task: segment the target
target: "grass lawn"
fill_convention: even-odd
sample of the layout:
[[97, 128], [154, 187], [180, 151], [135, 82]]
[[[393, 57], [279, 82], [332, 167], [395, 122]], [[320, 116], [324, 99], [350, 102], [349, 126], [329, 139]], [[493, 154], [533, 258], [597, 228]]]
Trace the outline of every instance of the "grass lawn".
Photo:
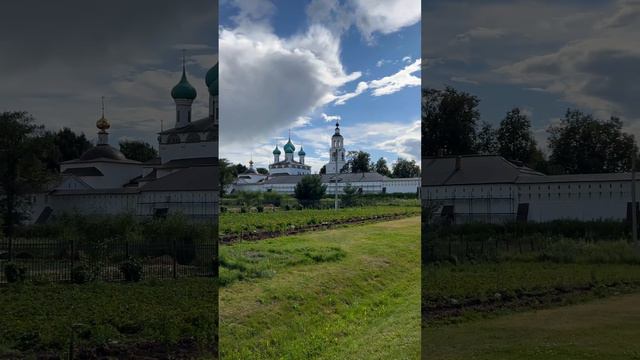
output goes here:
[[551, 309], [514, 314], [491, 319], [466, 323], [426, 328], [423, 334], [423, 350], [425, 358], [442, 360], [467, 359], [553, 360], [592, 359], [640, 359], [640, 326], [640, 295], [634, 294], [597, 300], [589, 303]]
[[221, 279], [227, 278], [226, 286], [220, 288], [220, 343], [221, 357], [225, 359], [420, 359], [420, 217], [412, 217], [407, 219], [350, 227], [254, 242], [245, 242], [221, 247]]
[[68, 351], [72, 324], [79, 324], [76, 339], [76, 349], [103, 347], [120, 354], [142, 343], [154, 343], [149, 349], [156, 349], [158, 353], [149, 353], [153, 350], [140, 350], [148, 356], [158, 356], [175, 351], [184, 351], [192, 356], [209, 357], [214, 348], [215, 320], [217, 314], [216, 291], [213, 279], [200, 278], [157, 281], [147, 281], [129, 284], [100, 282], [78, 285], [60, 283], [52, 284], [15, 284], [0, 286], [0, 357], [28, 357], [43, 353], [63, 355]]

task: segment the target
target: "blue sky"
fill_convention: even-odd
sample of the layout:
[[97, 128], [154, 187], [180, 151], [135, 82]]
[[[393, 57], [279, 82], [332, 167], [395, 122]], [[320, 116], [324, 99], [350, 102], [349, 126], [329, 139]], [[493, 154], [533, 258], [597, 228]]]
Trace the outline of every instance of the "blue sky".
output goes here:
[[399, 157], [418, 159], [420, 139], [420, 4], [418, 0], [376, 1], [353, 0], [273, 1], [262, 0], [238, 1], [227, 0], [220, 3], [219, 45], [220, 49], [220, 116], [221, 132], [220, 157], [247, 164], [251, 156], [258, 167], [266, 167], [273, 158], [271, 153], [276, 143], [282, 148], [290, 128], [292, 140], [298, 149], [303, 145], [313, 172], [317, 172], [328, 159], [329, 142], [335, 126], [335, 120], [339, 118], [347, 150], [361, 150], [369, 152], [374, 160], [384, 156], [390, 164]]
[[452, 0], [427, 1], [423, 9], [423, 74], [425, 86], [439, 88], [449, 85], [479, 96], [482, 119], [497, 126], [508, 110], [519, 106], [530, 115], [535, 136], [542, 147], [546, 148], [547, 128], [563, 116], [567, 108], [578, 108], [602, 118], [618, 115], [624, 122], [626, 130], [640, 137], [640, 104], [637, 100], [640, 86], [640, 0], [602, 1], [495, 0], [487, 1]]
[[105, 96], [106, 116], [111, 121], [110, 142], [116, 148], [120, 139], [141, 139], [157, 147], [157, 134], [163, 121], [165, 128], [175, 125], [175, 105], [170, 95], [171, 89], [180, 79], [181, 67], [181, 49], [187, 49], [189, 79], [199, 93], [194, 105], [194, 115], [203, 117], [208, 115], [208, 95], [204, 82], [205, 72], [217, 62], [217, 2], [209, 0], [193, 0], [186, 3], [165, 0], [113, 1], [96, 3], [79, 0], [64, 0], [64, 7], [60, 2], [25, 1], [7, 3], [0, 14], [0, 33], [7, 35], [0, 37], [1, 54], [0, 59], [0, 111], [29, 111], [38, 122], [53, 130], [68, 126], [75, 131], [85, 133], [90, 140], [95, 141], [97, 137], [95, 123], [99, 115], [100, 96]]

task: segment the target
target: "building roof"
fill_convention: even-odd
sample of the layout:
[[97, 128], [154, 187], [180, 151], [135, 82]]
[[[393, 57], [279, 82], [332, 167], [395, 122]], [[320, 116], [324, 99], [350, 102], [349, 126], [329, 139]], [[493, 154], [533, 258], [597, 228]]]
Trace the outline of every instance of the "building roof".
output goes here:
[[[631, 181], [632, 172], [626, 172], [624, 173], [608, 173], [586, 174], [555, 175], [541, 176], [523, 176], [518, 179], [517, 183], [528, 184], [552, 183], [569, 182], [596, 182], [609, 181], [607, 182], [616, 181]], [[640, 180], [640, 174], [636, 172], [636, 177]]]
[[[375, 172], [369, 172], [365, 173], [344, 173], [338, 174], [339, 182], [342, 183], [371, 182], [376, 182], [390, 180], [390, 178]], [[273, 176], [264, 181], [264, 184], [297, 184], [305, 175], [282, 175], [278, 176]], [[321, 175], [323, 183], [329, 183], [333, 181], [334, 174], [329, 175]]]
[[[524, 166], [517, 165], [507, 160], [500, 156], [490, 155], [467, 155], [469, 156], [426, 158], [422, 159], [423, 173], [423, 178], [422, 182], [423, 186], [460, 185], [502, 183], [514, 183], [521, 177], [547, 177], [541, 173]], [[459, 160], [459, 169], [455, 166]]]
[[182, 168], [200, 166], [218, 166], [218, 157], [202, 157], [200, 158], [195, 158], [179, 159], [171, 160], [162, 165], [160, 168]]
[[201, 132], [205, 132], [214, 131], [217, 135], [217, 126], [215, 126], [213, 118], [209, 116], [195, 121], [193, 121], [182, 127], [165, 130], [159, 133], [160, 135], [177, 134], [182, 133]]
[[106, 159], [119, 161], [123, 161], [127, 160], [125, 156], [118, 150], [107, 144], [100, 144], [91, 148], [82, 154], [79, 160], [85, 161], [98, 159], [102, 158]]
[[217, 166], [202, 166], [198, 167], [192, 167], [179, 170], [155, 180], [154, 180], [140, 188], [140, 192], [163, 191], [215, 191], [219, 190], [219, 172]]
[[102, 172], [98, 169], [95, 167], [80, 167], [76, 168], [68, 168], [63, 171], [62, 174], [67, 175], [73, 175], [82, 177], [97, 176], [104, 176]]

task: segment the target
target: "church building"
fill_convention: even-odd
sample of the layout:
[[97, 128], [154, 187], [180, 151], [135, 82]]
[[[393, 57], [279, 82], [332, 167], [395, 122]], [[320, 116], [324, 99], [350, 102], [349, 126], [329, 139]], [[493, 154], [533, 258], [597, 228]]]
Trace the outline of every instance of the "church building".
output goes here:
[[192, 119], [192, 105], [197, 96], [196, 89], [189, 83], [183, 58], [182, 75], [180, 81], [170, 91], [176, 107], [174, 127], [159, 132], [158, 141], [159, 157], [144, 163], [128, 159], [118, 150], [109, 145], [109, 130], [112, 125], [103, 113], [96, 123], [98, 130], [98, 143], [77, 159], [61, 163], [59, 180], [46, 190], [32, 196], [29, 209], [31, 222], [43, 222], [54, 216], [65, 213], [94, 214], [117, 214], [128, 213], [143, 218], [180, 213], [192, 219], [202, 221], [215, 221], [218, 211], [219, 196], [218, 173], [218, 64], [207, 72], [205, 79], [209, 95], [209, 107], [208, 116], [196, 120]]

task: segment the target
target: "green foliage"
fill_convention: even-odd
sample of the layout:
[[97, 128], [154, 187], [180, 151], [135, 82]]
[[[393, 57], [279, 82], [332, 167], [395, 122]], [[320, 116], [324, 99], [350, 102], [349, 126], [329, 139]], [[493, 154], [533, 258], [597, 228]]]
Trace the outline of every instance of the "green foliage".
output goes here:
[[448, 155], [466, 155], [474, 152], [476, 141], [476, 129], [480, 116], [478, 109], [479, 101], [477, 97], [464, 92], [460, 92], [451, 87], [447, 87], [443, 90], [422, 88], [422, 156], [436, 156], [445, 149]]
[[0, 191], [3, 195], [0, 199], [0, 214], [3, 218], [3, 231], [6, 236], [11, 236], [16, 225], [21, 221], [24, 216], [23, 210], [21, 205], [26, 202], [25, 195], [44, 186], [52, 177], [45, 163], [51, 149], [51, 142], [44, 137], [44, 127], [35, 124], [32, 116], [25, 112], [1, 112], [0, 117]]
[[119, 264], [119, 269], [123, 275], [125, 281], [130, 282], [137, 282], [142, 279], [143, 271], [142, 264], [139, 259], [131, 258]]
[[26, 269], [17, 265], [18, 264], [10, 262], [5, 264], [3, 269], [5, 277], [8, 283], [13, 283], [20, 282], [24, 281], [26, 273]]
[[514, 161], [519, 161], [525, 164], [529, 164], [534, 159], [534, 154], [537, 150], [537, 145], [535, 140], [531, 131], [531, 123], [529, 118], [518, 108], [514, 108], [508, 112], [506, 116], [501, 122], [496, 135], [498, 146], [498, 153], [506, 159]]
[[305, 175], [296, 185], [294, 189], [295, 198], [303, 205], [306, 206], [317, 204], [318, 201], [323, 197], [326, 192], [327, 186], [322, 184], [322, 180], [320, 176], [316, 175]]
[[96, 280], [97, 277], [95, 271], [92, 267], [87, 264], [82, 264], [76, 266], [72, 268], [71, 273], [71, 282], [75, 284], [82, 284], [86, 283], [90, 281]]
[[613, 117], [609, 120], [600, 120], [590, 114], [586, 114], [578, 110], [569, 109], [559, 124], [551, 126], [549, 130], [549, 147], [551, 151], [550, 161], [556, 172], [565, 173], [601, 173], [630, 171], [632, 154], [637, 153], [637, 149], [633, 135], [623, 132], [621, 119]]
[[477, 153], [482, 154], [493, 155], [498, 153], [499, 146], [497, 138], [497, 132], [490, 123], [483, 121], [480, 129], [477, 134], [475, 148]]
[[347, 207], [352, 206], [356, 204], [357, 197], [357, 193], [358, 189], [350, 184], [347, 184], [343, 189], [343, 193], [340, 200], [343, 207]]
[[243, 233], [250, 232], [280, 232], [288, 229], [320, 224], [329, 224], [357, 220], [375, 219], [385, 216], [407, 216], [420, 214], [420, 207], [416, 205], [411, 206], [376, 206], [345, 208], [338, 211], [331, 209], [306, 209], [287, 213], [286, 215], [278, 212], [271, 212], [244, 214], [242, 213], [225, 213], [220, 215], [220, 236]]
[[368, 172], [372, 171], [374, 166], [371, 163], [370, 154], [366, 152], [362, 151], [349, 151], [347, 155], [347, 160], [345, 165], [350, 173], [361, 173]]
[[123, 140], [119, 142], [120, 151], [127, 159], [144, 162], [154, 159], [158, 157], [158, 153], [156, 149], [151, 145], [147, 143], [142, 141], [130, 140]]
[[380, 157], [376, 162], [374, 166], [374, 171], [382, 175], [389, 177], [391, 177], [392, 174], [388, 167], [386, 159], [382, 157]]
[[392, 174], [394, 178], [406, 178], [419, 177], [421, 176], [420, 167], [417, 165], [415, 160], [410, 161], [402, 158], [398, 158], [396, 162], [393, 165], [393, 169]]

